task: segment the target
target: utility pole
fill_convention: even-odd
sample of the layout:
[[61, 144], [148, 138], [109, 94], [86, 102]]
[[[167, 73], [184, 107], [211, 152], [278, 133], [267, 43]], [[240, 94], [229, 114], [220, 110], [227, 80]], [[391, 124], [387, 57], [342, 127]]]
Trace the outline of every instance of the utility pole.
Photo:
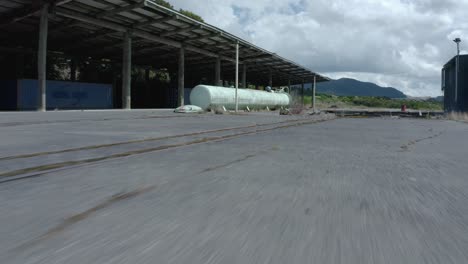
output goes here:
[[313, 112], [316, 113], [316, 75], [314, 75], [313, 84], [313, 90], [312, 94], [313, 92], [312, 98], [313, 108]]
[[238, 112], [238, 95], [239, 77], [239, 43], [237, 40], [236, 45], [236, 59], [235, 82], [235, 112]]
[[459, 67], [459, 63], [460, 47], [459, 47], [461, 40], [460, 38], [457, 38], [453, 40], [457, 45], [457, 49], [456, 64], [455, 81], [455, 103], [457, 103], [458, 99], [458, 81]]

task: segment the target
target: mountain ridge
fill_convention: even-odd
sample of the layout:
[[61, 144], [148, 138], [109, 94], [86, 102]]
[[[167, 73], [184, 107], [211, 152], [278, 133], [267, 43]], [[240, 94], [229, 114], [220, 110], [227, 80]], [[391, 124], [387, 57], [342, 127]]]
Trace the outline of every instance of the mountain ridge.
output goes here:
[[399, 90], [393, 87], [382, 87], [374, 83], [368, 82], [363, 82], [355, 79], [347, 78], [340, 78], [342, 79], [332, 80], [328, 82], [323, 82], [317, 83], [317, 88], [316, 92], [319, 93], [331, 94], [341, 96], [373, 96], [377, 97], [400, 98], [408, 98], [405, 94]]

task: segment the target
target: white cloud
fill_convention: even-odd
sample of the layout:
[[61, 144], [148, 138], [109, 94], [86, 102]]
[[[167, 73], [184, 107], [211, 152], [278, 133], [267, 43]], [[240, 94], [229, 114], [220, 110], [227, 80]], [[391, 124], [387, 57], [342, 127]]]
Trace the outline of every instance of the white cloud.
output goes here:
[[[176, 7], [191, 10], [201, 15], [207, 22], [248, 40], [255, 44], [298, 62], [305, 66], [334, 78], [349, 77], [397, 88], [412, 96], [440, 95], [440, 69], [456, 52], [455, 45], [451, 40], [459, 36], [468, 43], [468, 21], [465, 17], [468, 9], [468, 0], [320, 0], [213, 0], [195, 1], [171, 0]], [[462, 52], [466, 53], [466, 48], [462, 46]]]

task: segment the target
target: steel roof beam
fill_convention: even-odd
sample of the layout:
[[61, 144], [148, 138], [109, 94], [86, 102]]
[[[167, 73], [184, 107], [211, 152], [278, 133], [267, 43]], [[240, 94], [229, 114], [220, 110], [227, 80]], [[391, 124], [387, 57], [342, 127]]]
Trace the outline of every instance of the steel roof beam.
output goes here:
[[148, 52], [158, 50], [165, 49], [169, 46], [165, 45], [154, 45], [156, 46], [147, 47], [133, 51], [135, 52], [132, 53], [137, 54], [144, 54]]
[[[122, 32], [132, 31], [133, 36], [141, 37], [142, 38], [156, 42], [161, 43], [172, 46], [178, 48], [182, 48], [182, 43], [151, 34], [145, 31], [137, 29], [132, 29], [120, 24], [112, 22], [99, 19], [71, 11], [60, 8], [56, 10], [57, 15], [58, 15], [78, 20], [88, 23], [107, 28]], [[192, 51], [212, 57], [218, 57], [219, 55], [215, 53], [193, 46], [189, 45], [184, 45], [186, 50]], [[222, 60], [235, 61], [235, 59], [223, 56]]]
[[304, 72], [304, 70], [299, 68], [295, 66], [291, 66], [290, 64], [281, 64], [283, 65], [273, 66], [276, 68], [280, 68], [284, 70], [292, 70], [290, 71], [299, 70], [303, 70]]
[[309, 73], [308, 72], [301, 69], [296, 70], [290, 71], [291, 74], [299, 74], [304, 73], [311, 74]]
[[[120, 32], [127, 32], [129, 29], [122, 25], [97, 19], [65, 10], [60, 9], [55, 12], [59, 15], [67, 17], [88, 23], [107, 28]], [[152, 35], [140, 30], [133, 31], [133, 35], [149, 40], [177, 47], [180, 47], [180, 43], [174, 41], [163, 39], [157, 36]], [[121, 45], [120, 44], [115, 45]]]
[[140, 22], [132, 25], [133, 28], [136, 28], [150, 25], [157, 24], [161, 24], [175, 20], [176, 20], [180, 17], [176, 15], [176, 16], [165, 17], [154, 19], [148, 19], [150, 20]]
[[248, 55], [242, 57], [244, 58], [248, 58], [257, 57], [261, 55], [263, 55], [266, 53], [262, 52], [255, 52], [257, 53], [252, 53]]
[[187, 42], [197, 41], [201, 40], [208, 39], [215, 37], [220, 37], [223, 35], [219, 33], [210, 33], [212, 34], [202, 35], [192, 38], [188, 38], [184, 41]]
[[75, 45], [68, 46], [69, 43], [61, 43], [61, 47], [62, 46], [67, 50], [71, 50], [83, 47], [87, 45], [82, 45], [87, 42], [95, 41], [111, 35], [116, 34], [116, 33], [117, 32], [113, 31], [102, 30], [94, 34], [90, 35], [85, 38], [84, 38], [78, 42], [75, 40], [72, 41], [74, 42], [69, 42]]
[[[230, 40], [230, 41], [234, 42], [238, 41], [241, 45], [253, 48], [257, 50], [262, 51], [267, 54], [270, 54], [277, 59], [296, 65], [294, 62], [290, 61], [279, 56], [273, 53], [269, 53], [269, 52], [250, 43], [231, 34], [226, 34], [225, 38]], [[172, 10], [158, 4], [152, 0], [146, 0], [148, 5], [147, 6], [153, 9], [164, 13], [168, 15], [177, 14], [177, 11]], [[207, 24], [195, 20], [187, 16], [181, 15], [181, 19], [195, 25], [202, 25], [206, 26], [209, 30], [217, 32], [224, 32], [217, 28]], [[312, 73], [313, 72], [299, 65], [297, 65], [303, 69]]]
[[[4, 18], [0, 19], [0, 26], [1, 26], [17, 22], [27, 18], [38, 13], [41, 9], [42, 6], [40, 1], [38, 0], [33, 0], [31, 4], [26, 7], [14, 10], [12, 13], [6, 15]], [[73, 0], [52, 0], [54, 1], [50, 1], [52, 8], [55, 6], [59, 6], [67, 3]]]
[[267, 66], [280, 68], [281, 67], [289, 66], [289, 64], [282, 61], [269, 61], [265, 62], [258, 62], [258, 64], [266, 65]]
[[166, 32], [162, 34], [159, 35], [162, 37], [166, 37], [179, 34], [182, 33], [184, 33], [195, 30], [196, 29], [202, 29], [202, 27], [200, 26], [189, 26], [189, 27], [178, 29], [180, 30], [171, 30]]
[[250, 62], [262, 59], [268, 58], [272, 58], [273, 54], [261, 54], [263, 55], [254, 56], [256, 57], [251, 57], [245, 60], [245, 61]]
[[[207, 40], [205, 48], [201, 44], [189, 45], [184, 45], [186, 50], [202, 54], [209, 57], [219, 57], [226, 61], [234, 62], [233, 47], [236, 40], [240, 42], [241, 46], [246, 50], [239, 55], [244, 61], [240, 63], [254, 62], [257, 68], [270, 68], [275, 71], [280, 70], [278, 74], [292, 74], [306, 78], [315, 75], [326, 80], [328, 79], [316, 74], [305, 68], [290, 61], [247, 42], [208, 24], [198, 22], [181, 14], [158, 5], [154, 1], [146, 0], [123, 0], [118, 4], [109, 0], [90, 0], [104, 4], [96, 6], [87, 1], [55, 0], [58, 5], [71, 2], [66, 8], [56, 7], [53, 12], [60, 16], [80, 21], [80, 32], [87, 30], [88, 34], [76, 34], [91, 38], [92, 43], [101, 37], [89, 33], [95, 32], [101, 28], [106, 28], [118, 32], [130, 32], [133, 37], [142, 38], [148, 41], [160, 43], [177, 49], [182, 47], [183, 43]], [[180, 25], [164, 24], [174, 20], [180, 20], [186, 25], [183, 29]], [[190, 32], [199, 36], [189, 37], [185, 35], [175, 36], [181, 33]], [[155, 16], [139, 12], [138, 8], [142, 8]], [[186, 58], [195, 62], [203, 62], [203, 57], [199, 60]], [[130, 13], [136, 17], [127, 17], [124, 12]], [[143, 52], [150, 51], [152, 47], [143, 49]], [[155, 28], [143, 27], [154, 24]], [[196, 32], [197, 28], [202, 28], [201, 33]], [[211, 32], [204, 35], [199, 35], [204, 32]], [[248, 71], [253, 73], [253, 68]], [[223, 70], [231, 66], [227, 65]], [[210, 38], [221, 38], [215, 40]], [[227, 41], [222, 43], [219, 41]]]
[[[97, 13], [94, 14], [94, 17], [99, 18], [107, 17], [108, 16], [119, 13], [132, 10], [139, 7], [143, 7], [146, 3], [144, 2], [137, 3], [132, 5], [130, 4], [126, 6], [122, 7], [116, 4], [104, 1], [105, 0], [94, 0], [100, 3], [106, 5], [111, 5], [115, 7], [116, 8], [106, 11], [101, 11]], [[75, 23], [62, 24], [59, 26], [50, 30], [54, 31], [53, 32], [61, 30], [66, 28], [76, 26], [81, 24], [78, 22], [73, 22]]]
[[144, 1], [134, 4], [127, 5], [119, 8], [115, 8], [107, 11], [105, 11], [97, 15], [96, 14], [96, 18], [101, 18], [124, 12], [143, 7], [147, 4], [145, 3], [147, 2]]

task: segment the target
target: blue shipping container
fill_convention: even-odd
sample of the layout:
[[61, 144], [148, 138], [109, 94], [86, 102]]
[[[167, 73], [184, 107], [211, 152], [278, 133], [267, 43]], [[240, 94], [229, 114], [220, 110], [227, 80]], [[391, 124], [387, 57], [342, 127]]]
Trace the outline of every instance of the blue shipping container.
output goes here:
[[[107, 84], [85, 83], [61, 81], [50, 81], [48, 80], [46, 84], [46, 101], [47, 109], [57, 109], [61, 110], [80, 109], [108, 109], [113, 108], [112, 84]], [[7, 90], [12, 94], [17, 96], [9, 96], [5, 101], [0, 103], [0, 108], [4, 110], [33, 110], [37, 109], [39, 97], [38, 81], [30, 79], [23, 79], [15, 81], [17, 86], [12, 85], [11, 81], [4, 81], [0, 82], [1, 90]]]

